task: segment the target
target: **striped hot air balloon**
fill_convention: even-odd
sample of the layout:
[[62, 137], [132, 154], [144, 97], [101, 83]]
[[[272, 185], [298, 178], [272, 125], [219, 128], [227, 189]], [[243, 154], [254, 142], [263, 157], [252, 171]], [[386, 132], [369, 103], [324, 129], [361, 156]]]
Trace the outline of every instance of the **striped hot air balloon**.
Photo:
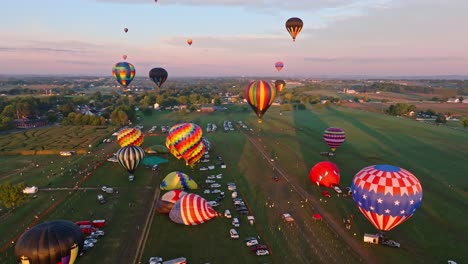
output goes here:
[[407, 220], [411, 217], [420, 206], [422, 201], [422, 187], [419, 181], [413, 174], [406, 170], [392, 165], [372, 165], [363, 169], [356, 174], [353, 179], [351, 189], [354, 201], [358, 208], [375, 227], [381, 231], [388, 231]]
[[284, 66], [284, 63], [281, 61], [277, 61], [275, 64], [275, 68], [276, 68], [278, 72], [281, 71]]
[[174, 222], [179, 224], [190, 225], [198, 225], [203, 223], [217, 216], [216, 212], [206, 200], [202, 197], [196, 194], [188, 194], [179, 199], [172, 209], [169, 214], [170, 219]]
[[161, 197], [158, 201], [156, 205], [156, 211], [159, 213], [164, 214], [168, 214], [171, 210], [176, 202], [182, 197], [186, 195], [187, 193], [181, 190], [172, 190], [167, 192], [163, 195]]
[[117, 141], [120, 146], [123, 147], [130, 145], [136, 146], [140, 146], [142, 145], [144, 136], [140, 130], [136, 128], [128, 128], [120, 130], [117, 136]]
[[126, 169], [129, 173], [129, 180], [133, 180], [135, 171], [138, 166], [143, 159], [144, 157], [144, 150], [138, 146], [134, 146], [130, 145], [120, 148], [116, 153], [117, 159], [120, 165]]
[[338, 147], [344, 142], [346, 137], [345, 132], [340, 128], [334, 127], [330, 127], [325, 130], [323, 134], [323, 138], [332, 151], [335, 152]]
[[112, 70], [112, 74], [116, 81], [124, 87], [127, 87], [131, 82], [135, 76], [136, 70], [135, 72], [135, 68], [132, 63], [124, 62], [118, 62], [113, 66]]
[[163, 190], [172, 190], [176, 189], [185, 190], [190, 190], [197, 189], [198, 187], [197, 183], [186, 174], [179, 171], [175, 171], [168, 174], [167, 175], [163, 180], [160, 185], [160, 189]]
[[247, 101], [256, 114], [258, 118], [258, 123], [262, 123], [262, 117], [274, 101], [277, 92], [275, 87], [263, 80], [253, 81], [249, 83], [246, 87], [244, 91], [244, 96]]
[[181, 123], [175, 125], [169, 130], [169, 134], [166, 139], [166, 146], [169, 150], [169, 152], [179, 159], [182, 158], [186, 161], [186, 165], [194, 166], [198, 162], [205, 152], [205, 146], [202, 140], [202, 129], [197, 125], [193, 123]]
[[282, 91], [286, 84], [284, 80], [276, 80], [275, 82], [275, 86], [277, 90], [278, 94], [279, 93]]

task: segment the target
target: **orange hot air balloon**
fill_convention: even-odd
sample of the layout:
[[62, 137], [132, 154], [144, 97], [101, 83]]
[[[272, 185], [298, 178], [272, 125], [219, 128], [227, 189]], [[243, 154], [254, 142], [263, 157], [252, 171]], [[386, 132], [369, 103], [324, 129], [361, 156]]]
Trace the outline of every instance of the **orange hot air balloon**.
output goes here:
[[188, 45], [192, 45], [193, 42], [192, 39], [188, 39], [187, 42]]

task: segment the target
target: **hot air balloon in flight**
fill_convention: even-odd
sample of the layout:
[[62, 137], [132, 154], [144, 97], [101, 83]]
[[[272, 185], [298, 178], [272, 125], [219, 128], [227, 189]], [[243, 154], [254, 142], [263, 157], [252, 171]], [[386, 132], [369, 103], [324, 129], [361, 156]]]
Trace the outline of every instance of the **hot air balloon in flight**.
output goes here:
[[141, 131], [137, 128], [126, 128], [121, 130], [120, 130], [117, 135], [117, 141], [120, 146], [123, 147], [130, 145], [137, 146], [141, 146], [143, 142], [144, 136]]
[[188, 45], [192, 45], [193, 42], [192, 39], [188, 39], [187, 42]]
[[79, 255], [83, 248], [84, 242], [84, 235], [79, 226], [70, 221], [62, 220], [54, 220], [45, 222], [34, 226], [21, 235], [15, 246], [15, 255], [20, 264], [54, 264], [58, 263], [63, 264], [73, 264]]
[[335, 152], [338, 147], [344, 142], [346, 137], [345, 132], [340, 128], [334, 127], [330, 127], [325, 130], [323, 134], [323, 138], [329, 147], [331, 148], [332, 152]]
[[123, 55], [122, 57], [125, 61], [127, 59], [127, 55]]
[[163, 180], [160, 185], [160, 189], [163, 190], [171, 190], [178, 189], [187, 191], [188, 190], [193, 190], [198, 188], [198, 187], [197, 183], [186, 174], [179, 171], [175, 171], [168, 174], [167, 175]]
[[277, 90], [278, 94], [279, 93], [282, 91], [286, 84], [284, 80], [276, 80], [275, 82], [275, 86]]
[[275, 68], [276, 68], [278, 72], [281, 71], [284, 66], [284, 63], [281, 61], [277, 61], [275, 64]]
[[128, 28], [124, 28], [124, 32], [127, 33], [128, 32]]
[[198, 225], [203, 223], [217, 216], [216, 212], [206, 200], [202, 197], [196, 194], [187, 194], [178, 200], [176, 204], [173, 207], [169, 214], [170, 219], [174, 222], [179, 224], [190, 225]]
[[267, 82], [263, 80], [253, 81], [249, 83], [246, 87], [244, 91], [244, 96], [247, 101], [256, 114], [258, 118], [258, 123], [262, 123], [262, 117], [271, 105], [276, 97], [276, 88]]
[[354, 202], [358, 208], [371, 223], [380, 231], [388, 231], [407, 220], [411, 217], [420, 206], [422, 201], [422, 187], [419, 181], [413, 174], [406, 170], [392, 165], [381, 165], [374, 165], [364, 168], [355, 175], [352, 181], [351, 190]]
[[144, 150], [138, 146], [135, 146], [129, 145], [119, 149], [116, 153], [117, 159], [120, 165], [126, 169], [129, 173], [129, 181], [132, 181], [134, 178], [134, 173], [136, 169], [144, 157]]
[[176, 202], [182, 197], [186, 195], [187, 193], [181, 190], [172, 190], [167, 192], [163, 195], [161, 197], [158, 201], [156, 205], [156, 211], [159, 213], [164, 214], [168, 214], [171, 210]]
[[149, 78], [160, 88], [168, 78], [168, 74], [166, 70], [163, 68], [154, 68], [150, 70], [149, 74]]
[[182, 158], [186, 161], [186, 165], [190, 165], [192, 167], [196, 165], [206, 151], [205, 146], [202, 140], [202, 129], [197, 125], [193, 123], [182, 123], [174, 125], [169, 131], [169, 134], [166, 139], [165, 145], [169, 150], [169, 152], [179, 159]]
[[293, 39], [294, 42], [297, 36], [300, 32], [303, 26], [303, 22], [300, 18], [294, 17], [292, 17], [286, 21], [285, 26], [287, 30]]
[[318, 186], [323, 186], [328, 188], [332, 188], [338, 185], [340, 181], [340, 172], [338, 168], [334, 163], [327, 161], [322, 161], [313, 166], [309, 173], [309, 177], [310, 181]]
[[131, 63], [125, 62], [118, 62], [113, 66], [112, 71], [113, 76], [118, 83], [125, 87], [127, 87], [131, 82], [135, 76], [135, 68]]

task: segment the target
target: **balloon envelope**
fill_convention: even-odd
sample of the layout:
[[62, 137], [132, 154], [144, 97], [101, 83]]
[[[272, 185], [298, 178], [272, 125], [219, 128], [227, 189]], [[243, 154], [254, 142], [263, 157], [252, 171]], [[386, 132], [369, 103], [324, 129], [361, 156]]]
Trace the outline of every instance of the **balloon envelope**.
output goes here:
[[420, 206], [422, 201], [422, 187], [419, 181], [413, 174], [406, 170], [392, 165], [380, 165], [369, 166], [363, 169], [356, 174], [353, 179], [351, 189], [354, 201], [358, 208], [375, 227], [381, 231], [388, 231], [410, 218]]
[[141, 147], [129, 145], [121, 148], [116, 152], [117, 159], [120, 165], [126, 169], [131, 175], [133, 175], [136, 169], [144, 157], [144, 151]]
[[323, 138], [329, 147], [330, 147], [333, 152], [344, 142], [346, 137], [345, 132], [340, 128], [334, 127], [330, 127], [325, 130], [323, 134]]
[[136, 128], [127, 128], [119, 131], [117, 138], [118, 144], [122, 147], [124, 147], [130, 145], [137, 146], [141, 146], [143, 142], [144, 136], [140, 130]]
[[128, 32], [128, 28], [124, 28], [124, 32], [127, 33]]
[[295, 17], [292, 17], [286, 21], [285, 26], [287, 30], [293, 39], [294, 42], [296, 38], [302, 29], [303, 25], [303, 21], [299, 18]]
[[276, 97], [276, 88], [267, 82], [263, 80], [255, 81], [249, 83], [246, 87], [244, 91], [244, 96], [247, 101], [256, 114], [258, 118], [258, 122], [261, 123], [262, 121], [262, 117], [271, 105]]
[[70, 221], [62, 220], [55, 220], [42, 223], [34, 226], [24, 233], [21, 236], [16, 243], [15, 248], [15, 252], [18, 262], [26, 264], [55, 264], [59, 263], [64, 264], [73, 264], [81, 251], [82, 251], [84, 242], [84, 235], [79, 226]]
[[190, 190], [197, 189], [198, 187], [197, 183], [187, 175], [186, 174], [179, 171], [176, 171], [169, 173], [163, 180], [160, 185], [160, 189], [163, 190], [172, 190], [176, 189], [185, 190]]
[[194, 166], [201, 158], [205, 152], [205, 146], [202, 140], [202, 129], [197, 125], [193, 123], [181, 123], [175, 125], [169, 130], [169, 134], [166, 139], [166, 146], [169, 150], [169, 152], [179, 159], [182, 158], [186, 161], [186, 165]]
[[278, 93], [280, 93], [284, 88], [286, 84], [284, 80], [276, 80], [275, 82], [275, 86], [277, 90]]
[[309, 178], [312, 183], [329, 188], [333, 187], [338, 185], [340, 181], [340, 172], [338, 168], [334, 163], [327, 161], [322, 161], [313, 166], [309, 173]]
[[125, 61], [127, 59], [127, 55], [123, 55], [122, 57]]
[[149, 74], [149, 78], [160, 88], [168, 78], [168, 74], [166, 70], [163, 68], [154, 68], [150, 70]]
[[172, 190], [167, 192], [163, 195], [161, 197], [158, 201], [156, 205], [156, 210], [157, 212], [162, 214], [166, 214], [170, 212], [174, 205], [179, 199], [187, 194], [186, 192], [179, 190]]
[[170, 219], [176, 223], [180, 224], [189, 225], [196, 225], [201, 224], [217, 216], [217, 214], [204, 198], [196, 194], [188, 194], [179, 199], [179, 200], [174, 206], [169, 214]]
[[188, 39], [187, 42], [187, 44], [192, 45], [193, 42], [192, 39]]
[[118, 62], [113, 66], [112, 71], [113, 76], [118, 83], [125, 87], [129, 85], [135, 76], [136, 70], [135, 72], [135, 68], [132, 63], [124, 62]]
[[275, 63], [275, 67], [279, 73], [280, 70], [281, 71], [284, 66], [284, 63], [281, 61], [279, 61]]

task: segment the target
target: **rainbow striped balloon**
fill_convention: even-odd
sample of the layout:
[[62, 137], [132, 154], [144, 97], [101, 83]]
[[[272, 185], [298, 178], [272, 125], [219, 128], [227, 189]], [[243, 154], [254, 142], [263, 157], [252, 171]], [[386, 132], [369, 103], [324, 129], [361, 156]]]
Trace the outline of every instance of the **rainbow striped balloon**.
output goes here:
[[142, 133], [139, 129], [135, 128], [125, 128], [127, 129], [123, 129], [118, 133], [117, 138], [118, 144], [122, 147], [124, 147], [130, 145], [137, 146], [141, 146], [143, 142], [143, 137], [144, 137]]
[[344, 142], [346, 137], [345, 132], [340, 128], [334, 127], [330, 127], [325, 130], [323, 134], [323, 138], [327, 144], [331, 149], [333, 152]]
[[132, 63], [124, 62], [118, 62], [113, 66], [112, 71], [113, 76], [116, 80], [120, 84], [124, 87], [127, 87], [131, 82], [135, 76], [136, 70], [135, 72], [135, 68]]
[[178, 200], [176, 204], [173, 207], [169, 214], [170, 219], [174, 222], [179, 224], [190, 225], [198, 225], [203, 223], [217, 216], [216, 212], [206, 200], [202, 197], [196, 194], [187, 194]]
[[262, 123], [262, 117], [271, 105], [276, 97], [277, 89], [269, 83], [263, 80], [253, 81], [249, 83], [246, 87], [244, 91], [244, 96], [247, 101], [256, 114], [258, 118], [258, 123]]
[[179, 159], [182, 158], [186, 161], [186, 165], [194, 166], [198, 162], [205, 152], [206, 150], [202, 140], [202, 129], [197, 125], [193, 123], [181, 123], [173, 126], [170, 130], [165, 142], [166, 146], [169, 150], [169, 152]]

